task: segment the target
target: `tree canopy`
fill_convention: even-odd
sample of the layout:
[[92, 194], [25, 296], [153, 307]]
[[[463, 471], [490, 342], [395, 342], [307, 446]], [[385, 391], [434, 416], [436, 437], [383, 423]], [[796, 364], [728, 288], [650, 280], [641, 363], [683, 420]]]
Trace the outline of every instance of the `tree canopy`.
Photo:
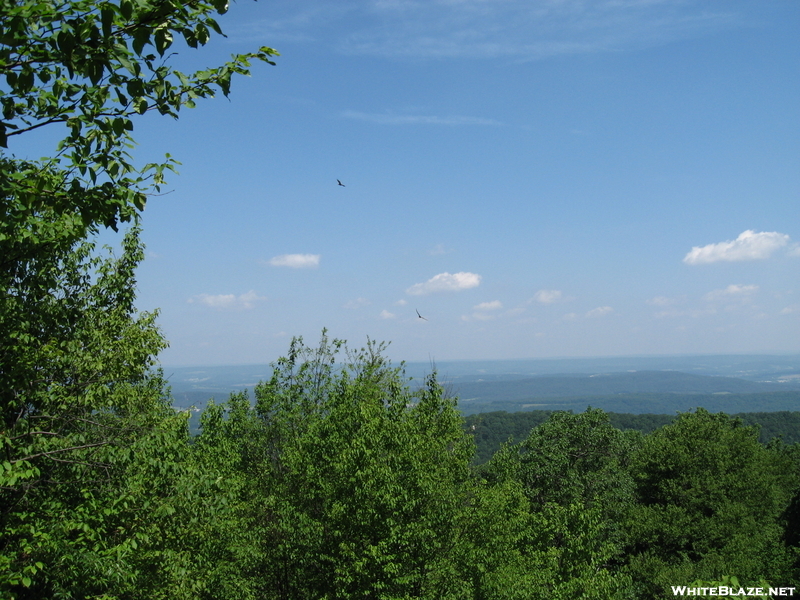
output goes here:
[[171, 50], [178, 36], [191, 48], [201, 47], [222, 30], [213, 16], [228, 11], [228, 0], [206, 2], [173, 0], [120, 0], [114, 3], [95, 0], [2, 0], [0, 7], [0, 75], [5, 80], [0, 90], [0, 148], [11, 148], [15, 137], [44, 127], [63, 126], [61, 137], [51, 157], [34, 161], [17, 160], [2, 152], [0, 251], [5, 267], [30, 255], [36, 246], [52, 252], [103, 226], [116, 228], [119, 222], [130, 222], [145, 206], [147, 195], [164, 183], [164, 172], [176, 163], [168, 156], [166, 162], [135, 167], [129, 152], [133, 145], [134, 116], [154, 112], [177, 118], [182, 107], [193, 107], [198, 99], [213, 96], [218, 90], [228, 96], [233, 74], [247, 75], [253, 59], [272, 64], [277, 52], [265, 46], [252, 53], [234, 55], [230, 61], [218, 67], [187, 74], [170, 66]]
[[[136, 283], [134, 271], [144, 254], [136, 225], [147, 200], [164, 182], [164, 173], [177, 163], [168, 155], [163, 163], [137, 166], [131, 154], [135, 116], [150, 112], [177, 118], [180, 110], [219, 92], [228, 95], [233, 74], [248, 74], [252, 60], [270, 63], [277, 52], [267, 47], [235, 56], [219, 67], [187, 74], [170, 66], [171, 49], [177, 42], [196, 49], [223, 32], [213, 17], [228, 10], [225, 2], [185, 2], [174, 0], [67, 1], [51, 0], [1, 0], [0, 9], [0, 355], [0, 594], [18, 597], [89, 597], [143, 581], [128, 558], [147, 536], [140, 524], [143, 512], [170, 496], [170, 486], [143, 485], [143, 466], [172, 455], [172, 464], [159, 477], [180, 469], [175, 449], [186, 443], [183, 419], [173, 412], [163, 379], [154, 369], [156, 356], [167, 344], [155, 323], [156, 313], [138, 313], [134, 305]], [[53, 150], [44, 158], [18, 158], [12, 151], [19, 136], [45, 128], [55, 133]], [[120, 258], [100, 257], [90, 237], [104, 227], [116, 228], [125, 221], [135, 226], [125, 237]]]
[[[176, 118], [182, 106], [192, 107], [196, 99], [212, 96], [217, 89], [228, 95], [233, 74], [248, 74], [251, 59], [270, 62], [276, 51], [265, 47], [253, 53], [233, 56], [231, 61], [219, 67], [187, 75], [169, 66], [169, 51], [178, 35], [193, 49], [208, 43], [212, 33], [223, 33], [211, 15], [227, 11], [227, 3], [156, 0], [101, 2], [94, 0], [66, 1], [1, 1], [0, 8], [0, 103], [3, 117], [0, 121], [0, 294], [0, 388], [3, 424], [1, 438], [12, 466], [38, 451], [23, 451], [31, 440], [56, 435], [59, 428], [27, 427], [29, 417], [51, 414], [63, 399], [92, 385], [109, 385], [132, 376], [142, 377], [166, 343], [156, 335], [151, 316], [137, 323], [140, 333], [134, 334], [127, 323], [133, 318], [134, 266], [143, 258], [135, 236], [128, 240], [116, 271], [89, 258], [93, 247], [83, 241], [102, 226], [116, 229], [119, 222], [133, 221], [144, 207], [148, 194], [158, 190], [174, 161], [135, 167], [129, 152], [133, 145], [133, 116], [151, 111]], [[60, 125], [64, 134], [50, 157], [34, 160], [17, 158], [7, 150], [15, 137], [37, 129]], [[101, 394], [91, 394], [87, 411], [107, 406]], [[120, 319], [105, 343], [99, 338], [114, 315]], [[100, 278], [99, 286], [90, 282], [96, 271]]]

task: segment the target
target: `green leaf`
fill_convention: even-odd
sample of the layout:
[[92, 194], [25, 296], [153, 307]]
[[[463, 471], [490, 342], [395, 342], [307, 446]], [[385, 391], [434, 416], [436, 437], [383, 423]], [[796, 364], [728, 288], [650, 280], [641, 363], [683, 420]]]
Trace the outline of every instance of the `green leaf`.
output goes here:
[[130, 20], [133, 14], [133, 2], [130, 0], [120, 0], [119, 7], [120, 13], [125, 20]]
[[173, 39], [172, 35], [168, 29], [164, 28], [158, 28], [155, 33], [155, 43], [156, 49], [159, 55], [163, 56], [164, 52], [172, 45]]
[[150, 42], [151, 31], [147, 26], [143, 26], [136, 29], [133, 34], [132, 48], [136, 55], [141, 56], [144, 46]]
[[109, 4], [103, 4], [101, 7], [101, 19], [103, 35], [106, 38], [111, 38], [113, 21], [114, 21], [115, 11], [113, 5]]

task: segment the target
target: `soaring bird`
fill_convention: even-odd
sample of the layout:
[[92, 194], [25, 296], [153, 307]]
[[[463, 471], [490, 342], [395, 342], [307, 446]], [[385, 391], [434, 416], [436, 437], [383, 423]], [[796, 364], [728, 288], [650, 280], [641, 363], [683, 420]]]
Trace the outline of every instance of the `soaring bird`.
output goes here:
[[338, 185], [344, 187], [346, 187], [341, 181], [337, 179]]
[[421, 316], [417, 309], [414, 310], [416, 310], [416, 314], [417, 314], [419, 318], [427, 321], [429, 319], [425, 319], [427, 318]]

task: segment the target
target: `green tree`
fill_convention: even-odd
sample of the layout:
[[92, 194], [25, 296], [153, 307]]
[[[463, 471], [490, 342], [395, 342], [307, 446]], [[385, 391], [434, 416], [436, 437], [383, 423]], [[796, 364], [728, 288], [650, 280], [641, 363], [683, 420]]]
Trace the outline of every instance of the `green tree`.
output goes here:
[[52, 282], [52, 286], [0, 300], [25, 315], [39, 329], [37, 338], [31, 335], [23, 355], [26, 363], [3, 364], [3, 375], [27, 368], [31, 379], [2, 392], [11, 399], [3, 405], [5, 421], [0, 436], [3, 466], [0, 472], [0, 590], [30, 588], [30, 597], [42, 597], [62, 587], [119, 583], [112, 575], [98, 577], [94, 569], [104, 552], [130, 544], [130, 535], [112, 535], [105, 529], [116, 512], [111, 497], [128, 499], [119, 487], [119, 478], [130, 462], [132, 449], [161, 427], [174, 428], [175, 413], [170, 409], [160, 374], [151, 371], [154, 356], [166, 345], [154, 322], [155, 313], [137, 314], [133, 305], [134, 270], [144, 253], [136, 229], [126, 236], [120, 259], [94, 257], [94, 245], [86, 241], [65, 256], [38, 262], [37, 280]]
[[759, 445], [757, 427], [745, 427], [740, 420], [721, 413], [713, 414], [699, 408], [696, 412], [680, 414], [677, 420], [649, 435], [634, 456], [631, 467], [637, 490], [637, 503], [628, 514], [626, 525], [630, 533], [629, 568], [641, 591], [649, 597], [671, 597], [669, 586], [697, 580], [713, 580], [735, 575], [741, 581], [788, 581], [791, 556], [784, 539], [784, 513], [798, 485], [797, 474], [790, 456], [773, 446]]
[[[0, 90], [0, 147], [6, 148], [13, 137], [48, 126], [64, 125], [66, 132], [50, 157], [35, 161], [15, 159], [4, 150], [0, 153], [0, 362], [0, 405], [3, 436], [14, 434], [14, 447], [20, 450], [19, 425], [39, 409], [36, 398], [53, 383], [74, 388], [83, 384], [72, 374], [67, 381], [41, 377], [49, 362], [65, 363], [73, 349], [72, 333], [80, 318], [81, 293], [87, 291], [91, 274], [73, 264], [86, 258], [88, 249], [74, 246], [103, 226], [116, 228], [119, 222], [132, 221], [144, 207], [146, 197], [163, 183], [163, 173], [173, 162], [135, 168], [127, 151], [134, 145], [132, 116], [150, 111], [177, 117], [182, 106], [193, 106], [196, 99], [211, 96], [217, 88], [227, 95], [233, 73], [247, 74], [252, 59], [269, 62], [275, 51], [269, 48], [235, 57], [223, 66], [187, 75], [167, 65], [174, 36], [180, 35], [188, 46], [195, 48], [208, 42], [211, 31], [222, 32], [211, 14], [226, 12], [227, 2], [184, 2], [176, 0], [121, 0], [117, 3], [92, 0], [60, 1], [0, 1], [0, 72], [6, 83]], [[133, 290], [114, 289], [114, 296], [103, 300], [110, 311], [116, 301], [130, 313]], [[54, 434], [34, 427], [26, 437]], [[23, 453], [6, 456], [14, 464], [25, 458]], [[146, 359], [132, 362], [141, 371], [148, 367]], [[109, 354], [101, 354], [102, 360], [117, 360]], [[125, 260], [138, 262], [130, 252]]]
[[513, 480], [518, 483], [529, 504], [528, 530], [522, 547], [527, 559], [526, 573], [540, 573], [529, 586], [530, 598], [625, 598], [629, 592], [630, 579], [619, 572], [625, 535], [618, 523], [633, 500], [633, 482], [626, 465], [637, 438], [611, 426], [607, 414], [597, 408], [578, 414], [555, 412], [545, 422], [532, 429], [527, 439], [517, 446], [505, 445], [489, 464], [486, 473], [491, 481]]
[[244, 517], [259, 541], [249, 554], [261, 563], [251, 562], [253, 582], [269, 598], [368, 598], [453, 597], [457, 580], [454, 560], [459, 518], [467, 500], [466, 491], [472, 479], [469, 464], [473, 450], [471, 439], [462, 430], [460, 416], [432, 375], [418, 390], [410, 390], [401, 373], [382, 356], [383, 345], [371, 342], [361, 351], [350, 352], [341, 366], [334, 361], [344, 346], [340, 340], [329, 340], [324, 332], [320, 347], [312, 350], [295, 338], [287, 356], [275, 364], [272, 379], [255, 387], [256, 403], [251, 410], [240, 397], [233, 397], [225, 419], [216, 407], [203, 419], [203, 429], [196, 445], [216, 461], [228, 461], [248, 480], [248, 487], [239, 488], [250, 510]]
[[353, 353], [324, 334], [319, 348], [309, 348], [296, 338], [287, 356], [276, 362], [271, 380], [257, 385], [255, 406], [242, 394], [233, 395], [225, 406], [212, 406], [204, 413], [202, 431], [193, 447], [201, 463], [228, 472], [229, 503], [242, 526], [233, 544], [243, 557], [220, 560], [217, 573], [237, 573], [241, 585], [265, 598], [522, 599], [568, 597], [551, 594], [553, 572], [543, 550], [533, 562], [528, 551], [533, 523], [529, 503], [518, 481], [506, 477], [492, 483], [476, 476], [469, 466], [474, 449], [454, 405], [432, 375], [415, 388], [382, 356], [383, 345], [372, 343]]
[[[212, 96], [216, 88], [228, 94], [233, 73], [248, 74], [249, 60], [269, 60], [276, 51], [263, 47], [256, 53], [237, 55], [224, 66], [187, 75], [167, 65], [174, 36], [180, 35], [191, 48], [208, 42], [211, 31], [220, 31], [211, 14], [226, 12], [226, 2], [183, 2], [176, 0], [121, 0], [117, 3], [92, 0], [62, 1], [0, 1], [0, 6], [0, 72], [6, 84], [0, 88], [0, 148], [0, 217], [0, 399], [3, 431], [8, 432], [34, 408], [30, 388], [41, 382], [42, 349], [58, 340], [67, 345], [75, 314], [57, 299], [72, 294], [83, 283], [66, 280], [58, 270], [68, 268], [74, 245], [104, 226], [116, 229], [119, 222], [133, 221], [143, 208], [148, 194], [159, 190], [164, 174], [175, 162], [134, 167], [128, 151], [134, 145], [132, 116], [152, 111], [175, 117], [182, 106], [193, 106], [197, 98]], [[40, 128], [60, 126], [66, 128], [51, 157], [35, 161], [18, 159], [4, 150], [15, 137]]]
[[[163, 379], [151, 370], [156, 354], [167, 345], [155, 325], [155, 313], [136, 313], [134, 268], [144, 257], [136, 228], [126, 237], [120, 259], [100, 259], [88, 239], [102, 227], [117, 228], [120, 222], [136, 222], [149, 194], [157, 192], [174, 160], [136, 167], [130, 154], [134, 117], [151, 111], [177, 118], [179, 110], [219, 91], [228, 95], [232, 74], [248, 74], [251, 60], [270, 62], [276, 51], [268, 48], [237, 56], [220, 67], [185, 75], [168, 64], [175, 37], [194, 49], [207, 43], [213, 32], [222, 34], [213, 16], [228, 9], [223, 1], [134, 0], [104, 1], [0, 0], [0, 351], [0, 593], [20, 597], [90, 597], [118, 590], [157, 589], [180, 559], [162, 561], [174, 543], [148, 527], [177, 510], [176, 482], [192, 469], [185, 460], [185, 422], [170, 409]], [[61, 136], [48, 159], [18, 159], [9, 150], [18, 136], [45, 128]], [[152, 562], [136, 568], [134, 559], [148, 556]]]
[[45, 127], [61, 125], [67, 129], [51, 157], [37, 161], [21, 161], [2, 153], [0, 252], [5, 272], [18, 261], [66, 247], [102, 226], [111, 227], [134, 218], [144, 207], [148, 193], [159, 190], [165, 168], [172, 168], [173, 161], [136, 168], [128, 151], [134, 145], [132, 116], [154, 111], [177, 118], [180, 108], [194, 106], [196, 99], [213, 96], [216, 89], [229, 94], [232, 74], [249, 74], [250, 60], [261, 60], [272, 64], [273, 49], [263, 47], [254, 53], [234, 55], [231, 61], [219, 67], [186, 75], [168, 65], [169, 52], [177, 35], [192, 49], [207, 44], [213, 32], [222, 33], [212, 14], [227, 12], [227, 0], [185, 2], [178, 0], [120, 0], [116, 2], [93, 0], [1, 0], [0, 5], [0, 72], [6, 84], [0, 91], [0, 147], [7, 148], [14, 137]]

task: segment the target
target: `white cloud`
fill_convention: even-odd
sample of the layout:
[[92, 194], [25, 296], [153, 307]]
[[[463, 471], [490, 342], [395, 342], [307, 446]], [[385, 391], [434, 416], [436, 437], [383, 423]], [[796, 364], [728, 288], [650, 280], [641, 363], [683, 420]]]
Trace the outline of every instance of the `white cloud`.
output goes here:
[[379, 316], [383, 319], [392, 319], [396, 318], [396, 315], [384, 309], [385, 310], [382, 310]]
[[203, 293], [188, 299], [187, 303], [199, 303], [212, 308], [223, 309], [249, 309], [253, 308], [256, 302], [266, 300], [266, 297], [259, 296], [252, 290], [238, 296], [231, 294], [212, 295]]
[[800, 304], [794, 304], [786, 307], [780, 311], [780, 314], [787, 314], [800, 313]]
[[587, 312], [585, 315], [588, 318], [593, 318], [602, 317], [609, 314], [613, 312], [613, 308], [609, 306], [601, 306], [603, 307], [598, 307]]
[[504, 305], [498, 300], [485, 302], [473, 306], [474, 312], [470, 315], [464, 315], [460, 318], [464, 321], [485, 321], [497, 319], [497, 315], [490, 312], [502, 309]]
[[790, 239], [788, 235], [775, 232], [755, 232], [750, 229], [740, 234], [736, 239], [700, 247], [696, 246], [684, 257], [683, 262], [690, 265], [707, 264], [722, 261], [734, 261], [757, 260], [769, 258], [773, 252], [789, 243]]
[[370, 300], [360, 297], [350, 301], [343, 305], [343, 308], [350, 309], [357, 309], [371, 304]]
[[536, 301], [543, 304], [551, 304], [562, 300], [562, 292], [559, 290], [540, 290], [535, 293], [533, 299]]
[[502, 308], [502, 303], [498, 300], [494, 300], [496, 301], [484, 302], [477, 305], [473, 306], [473, 310], [484, 311], [498, 310]]
[[460, 272], [453, 274], [447, 272], [436, 275], [424, 283], [417, 283], [407, 289], [406, 293], [410, 295], [425, 295], [431, 293], [466, 290], [471, 288], [476, 287], [480, 284], [481, 276], [470, 272]]
[[273, 266], [296, 268], [315, 268], [319, 265], [320, 255], [314, 254], [287, 254], [276, 256], [270, 259], [269, 264]]
[[566, 321], [573, 321], [577, 319], [578, 317], [577, 313], [571, 312], [573, 313], [568, 313], [563, 316], [562, 319]]
[[395, 304], [400, 306], [404, 306], [409, 303], [408, 302], [408, 301], [404, 299], [401, 299], [397, 301], [396, 300]]
[[443, 125], [450, 126], [473, 125], [501, 125], [501, 123], [493, 119], [466, 116], [452, 115], [446, 116], [424, 115], [402, 115], [389, 113], [385, 114], [365, 113], [354, 111], [343, 111], [342, 117], [350, 119], [372, 122], [377, 124], [396, 125]]
[[758, 291], [759, 286], [755, 285], [744, 285], [732, 284], [723, 289], [711, 291], [704, 296], [704, 300], [711, 301], [724, 298], [742, 297], [750, 295]]

